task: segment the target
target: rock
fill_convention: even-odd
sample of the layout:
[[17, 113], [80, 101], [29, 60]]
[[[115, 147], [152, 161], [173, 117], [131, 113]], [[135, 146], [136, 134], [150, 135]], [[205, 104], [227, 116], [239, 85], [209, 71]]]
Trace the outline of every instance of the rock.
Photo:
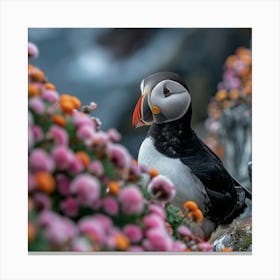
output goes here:
[[223, 226], [219, 226], [216, 230], [211, 236], [209, 241], [213, 246], [215, 251], [222, 251], [226, 247], [231, 248], [235, 252], [247, 252], [245, 251], [252, 252], [252, 221], [251, 217], [240, 220], [235, 220], [229, 225]]

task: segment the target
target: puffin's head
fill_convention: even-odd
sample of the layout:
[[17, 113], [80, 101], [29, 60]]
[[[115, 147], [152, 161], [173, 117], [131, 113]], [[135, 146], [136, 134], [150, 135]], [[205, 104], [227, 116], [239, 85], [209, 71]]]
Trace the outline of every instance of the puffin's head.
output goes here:
[[159, 124], [173, 121], [183, 117], [188, 110], [191, 104], [191, 97], [188, 89], [184, 82], [177, 74], [170, 72], [160, 72], [153, 74], [142, 80], [140, 87], [141, 91], [141, 96], [135, 107], [133, 115], [132, 124], [133, 127], [138, 127], [155, 123]]

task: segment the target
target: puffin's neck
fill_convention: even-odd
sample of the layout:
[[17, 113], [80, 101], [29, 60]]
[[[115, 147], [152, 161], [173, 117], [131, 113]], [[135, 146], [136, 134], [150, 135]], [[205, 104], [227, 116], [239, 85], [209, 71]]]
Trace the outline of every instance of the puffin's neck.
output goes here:
[[149, 130], [148, 135], [153, 138], [154, 144], [158, 151], [170, 157], [175, 157], [185, 148], [190, 144], [190, 141], [193, 137], [193, 131], [191, 128], [191, 118], [192, 112], [191, 106], [183, 117], [177, 120], [171, 122], [159, 124], [153, 123]]

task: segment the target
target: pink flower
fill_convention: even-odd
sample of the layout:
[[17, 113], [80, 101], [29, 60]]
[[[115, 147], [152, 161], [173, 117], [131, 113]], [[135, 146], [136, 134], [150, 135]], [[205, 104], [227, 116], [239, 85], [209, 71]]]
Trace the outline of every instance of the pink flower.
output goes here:
[[32, 133], [35, 141], [41, 141], [43, 138], [43, 131], [41, 127], [37, 125], [33, 125], [32, 128]]
[[60, 207], [65, 214], [70, 217], [74, 217], [77, 216], [79, 210], [79, 206], [78, 202], [75, 198], [69, 197], [62, 201]]
[[47, 209], [43, 211], [39, 214], [38, 220], [39, 224], [40, 225], [44, 227], [47, 227], [51, 225], [53, 223], [59, 219], [59, 215], [54, 212], [48, 209]]
[[34, 194], [33, 198], [35, 203], [38, 208], [42, 210], [49, 209], [51, 205], [51, 203], [50, 198], [46, 195], [42, 193], [38, 193]]
[[33, 147], [34, 143], [34, 138], [32, 130], [32, 129], [29, 125], [28, 130], [28, 147], [29, 149]]
[[91, 140], [93, 137], [95, 132], [92, 126], [93, 125], [83, 125], [79, 127], [78, 127], [76, 135], [78, 135], [76, 136], [83, 140]]
[[93, 218], [95, 222], [99, 223], [100, 225], [106, 233], [109, 233], [111, 231], [113, 224], [112, 220], [109, 217], [102, 214], [95, 214]]
[[72, 151], [67, 147], [63, 145], [59, 145], [61, 146], [56, 146], [52, 151], [52, 153], [51, 153], [56, 165], [56, 168], [60, 170], [64, 170], [68, 168], [73, 159], [74, 155]]
[[95, 176], [99, 177], [103, 175], [104, 174], [104, 170], [103, 166], [101, 162], [97, 160], [93, 160], [95, 161], [92, 161], [88, 167], [88, 170], [94, 174]]
[[150, 213], [152, 213], [158, 215], [161, 219], [165, 220], [166, 218], [166, 213], [163, 207], [160, 206], [155, 204], [150, 204], [148, 208]]
[[34, 174], [28, 173], [28, 191], [31, 191], [35, 189], [35, 180], [33, 175]]
[[71, 183], [69, 178], [64, 175], [60, 174], [59, 173], [56, 177], [56, 182], [57, 188], [60, 193], [61, 194], [65, 196], [69, 195], [70, 193], [70, 183]]
[[87, 252], [92, 251], [92, 246], [90, 242], [87, 238], [83, 237], [77, 237], [73, 239], [71, 244], [73, 251], [82, 252]]
[[87, 114], [81, 113], [77, 111], [73, 111], [72, 117], [73, 115], [73, 121], [75, 125], [76, 125], [78, 129], [79, 128], [82, 126], [87, 125], [92, 126], [90, 127], [94, 128], [94, 124], [90, 117]]
[[187, 227], [183, 225], [180, 225], [177, 230], [180, 235], [188, 237], [192, 237], [193, 235], [190, 229]]
[[49, 128], [48, 136], [55, 140], [57, 144], [62, 145], [68, 145], [68, 135], [66, 131], [62, 128], [56, 125], [52, 125], [50, 129]]
[[161, 228], [151, 228], [147, 233], [148, 240], [150, 244], [151, 248], [151, 250], [156, 251], [171, 251], [173, 242], [172, 238]]
[[86, 217], [81, 219], [78, 225], [79, 229], [81, 233], [87, 235], [92, 238], [97, 242], [102, 243], [104, 242], [106, 237], [104, 231], [104, 230], [99, 222], [95, 220], [91, 217]]
[[85, 114], [90, 114], [91, 112], [97, 108], [97, 104], [93, 102], [90, 103], [90, 104], [83, 107], [83, 112], [87, 113]]
[[28, 42], [28, 57], [34, 57], [34, 58], [38, 57], [39, 53], [39, 51], [36, 45], [30, 42]]
[[210, 243], [206, 242], [201, 242], [199, 243], [198, 244], [198, 248], [202, 251], [206, 252], [213, 251], [213, 247]]
[[110, 144], [108, 147], [108, 154], [111, 159], [116, 165], [117, 167], [122, 168], [129, 168], [132, 159], [126, 148], [119, 144]]
[[102, 146], [106, 146], [108, 143], [108, 138], [107, 134], [102, 131], [99, 131], [97, 132], [93, 135], [91, 143], [95, 145]]
[[83, 174], [76, 176], [74, 180], [71, 183], [70, 188], [72, 193], [76, 193], [77, 194], [79, 199], [83, 204], [90, 205], [94, 203], [95, 201], [99, 199], [101, 190], [99, 182], [92, 176], [88, 174]]
[[144, 224], [147, 228], [162, 227], [164, 226], [164, 220], [162, 220], [162, 218], [155, 214], [150, 214], [148, 215], [143, 218], [143, 222]]
[[117, 215], [119, 211], [119, 207], [118, 203], [114, 198], [110, 197], [107, 197], [103, 199], [103, 205], [104, 211], [110, 215], [113, 215], [111, 216]]
[[77, 233], [77, 230], [73, 222], [69, 219], [61, 216], [53, 212], [48, 210], [45, 210], [41, 212], [41, 213], [38, 220], [40, 225], [45, 227], [45, 231], [44, 232], [47, 239], [51, 242], [58, 245], [62, 245], [74, 238]]
[[36, 113], [40, 115], [44, 113], [45, 109], [45, 106], [41, 98], [39, 97], [34, 97], [29, 99], [29, 107]]
[[232, 89], [239, 88], [241, 83], [239, 79], [237, 77], [236, 79], [236, 74], [231, 70], [226, 70], [223, 75], [224, 85], [226, 89]]
[[149, 172], [149, 168], [146, 166], [142, 164], [139, 164], [140, 171], [143, 173], [148, 173]]
[[139, 214], [143, 209], [144, 205], [143, 196], [140, 190], [135, 186], [129, 186], [122, 189], [119, 195], [119, 199], [122, 205], [122, 209], [125, 213], [130, 214]]
[[139, 177], [141, 174], [141, 170], [139, 166], [137, 165], [132, 164], [130, 167], [130, 171], [134, 176]]
[[42, 98], [48, 102], [52, 103], [56, 103], [58, 101], [59, 97], [58, 93], [56, 92], [58, 91], [52, 90], [51, 90], [43, 88], [42, 93]]
[[90, 111], [91, 110], [95, 110], [97, 108], [97, 104], [95, 102], [91, 102], [89, 106]]
[[140, 230], [139, 226], [132, 224], [128, 224], [124, 227], [123, 231], [126, 236], [131, 240], [129, 241], [135, 242], [139, 242], [142, 238], [143, 237], [141, 229]]
[[130, 252], [140, 252], [144, 251], [143, 247], [139, 246], [135, 246], [137, 245], [133, 246], [130, 246], [129, 249]]
[[166, 202], [171, 200], [174, 198], [176, 191], [174, 184], [167, 178], [166, 177], [162, 175], [157, 175], [159, 176], [154, 177], [151, 181], [147, 188], [150, 193], [158, 200], [162, 201], [166, 201]]
[[237, 72], [238, 73], [245, 69], [247, 67], [243, 61], [244, 60], [239, 59], [235, 62], [234, 67]]
[[119, 142], [121, 140], [121, 136], [119, 132], [116, 129], [112, 128], [108, 130], [107, 133], [108, 136], [111, 141], [115, 142]]
[[73, 156], [69, 166], [69, 171], [73, 174], [77, 174], [81, 172], [84, 168], [84, 166], [82, 162], [75, 156]]
[[46, 228], [45, 233], [46, 237], [53, 243], [57, 245], [62, 245], [74, 238], [77, 233], [77, 232], [76, 228], [74, 224], [71, 220], [66, 218], [59, 217], [56, 219]]
[[110, 232], [109, 232], [107, 237], [105, 241], [106, 246], [108, 249], [112, 249], [112, 250], [116, 248], [116, 241], [115, 243], [116, 236], [122, 234], [122, 232], [117, 228], [115, 228], [113, 227]]
[[43, 171], [52, 172], [54, 168], [54, 163], [52, 159], [47, 153], [45, 150], [38, 148], [36, 149], [34, 149], [29, 157], [29, 160], [30, 168], [35, 171]]
[[186, 246], [185, 244], [179, 241], [174, 241], [176, 242], [173, 242], [171, 251], [177, 252], [181, 252], [185, 250]]

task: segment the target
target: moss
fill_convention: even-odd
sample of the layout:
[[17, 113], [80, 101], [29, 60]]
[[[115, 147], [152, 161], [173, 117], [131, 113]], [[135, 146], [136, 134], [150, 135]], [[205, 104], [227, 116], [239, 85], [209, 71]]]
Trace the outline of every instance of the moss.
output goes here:
[[231, 234], [232, 240], [229, 242], [231, 243], [230, 245], [233, 249], [235, 251], [247, 251], [250, 246], [252, 243], [252, 234], [251, 230], [239, 228], [238, 228]]

